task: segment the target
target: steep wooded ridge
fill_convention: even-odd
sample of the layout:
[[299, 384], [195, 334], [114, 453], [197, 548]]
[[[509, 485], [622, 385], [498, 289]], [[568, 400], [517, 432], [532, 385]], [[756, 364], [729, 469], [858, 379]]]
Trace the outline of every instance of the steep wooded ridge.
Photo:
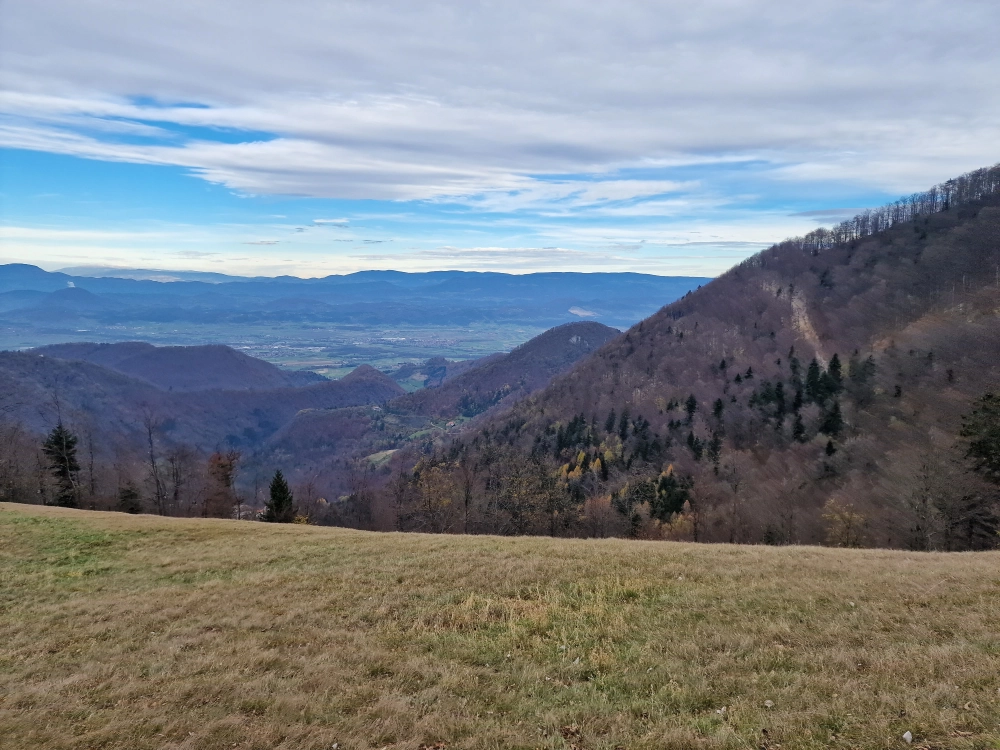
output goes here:
[[958, 549], [992, 546], [997, 540], [996, 492], [963, 464], [962, 418], [982, 395], [1000, 384], [1000, 167], [979, 170], [849, 221], [770, 247], [615, 338], [544, 389], [452, 444], [420, 459], [405, 492], [398, 490], [396, 524], [403, 527], [522, 533], [610, 534], [741, 542], [862, 544]]

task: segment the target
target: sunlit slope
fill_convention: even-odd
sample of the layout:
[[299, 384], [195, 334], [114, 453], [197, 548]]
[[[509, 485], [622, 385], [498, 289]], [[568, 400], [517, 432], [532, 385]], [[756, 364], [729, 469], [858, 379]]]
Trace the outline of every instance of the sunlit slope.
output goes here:
[[930, 554], [809, 548], [382, 534], [244, 522], [172, 519], [3, 505], [0, 509], [0, 747], [9, 748], [393, 748], [739, 748], [901, 747], [904, 731], [926, 748], [988, 748], [1000, 741], [1000, 639], [995, 624], [1000, 595], [1000, 554]]

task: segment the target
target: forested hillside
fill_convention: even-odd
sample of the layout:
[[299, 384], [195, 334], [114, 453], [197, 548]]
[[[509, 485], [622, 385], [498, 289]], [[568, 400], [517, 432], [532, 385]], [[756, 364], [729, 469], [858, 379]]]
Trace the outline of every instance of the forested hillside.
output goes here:
[[565, 323], [532, 339], [508, 354], [494, 357], [468, 371], [447, 379], [438, 387], [422, 389], [393, 401], [392, 408], [416, 414], [451, 418], [459, 416], [470, 418], [504, 401], [524, 396], [547, 384], [554, 374], [560, 372], [620, 334], [619, 330], [594, 322]]
[[317, 522], [371, 525], [372, 509], [357, 497], [396, 449], [409, 445], [433, 446], [434, 438], [458, 429], [458, 424], [500, 408], [536, 390], [620, 332], [592, 321], [560, 325], [512, 351], [465, 363], [443, 363], [440, 384], [409, 395], [385, 373], [363, 365], [336, 382], [308, 373], [288, 372], [223, 346], [155, 347], [139, 342], [115, 344], [65, 344], [32, 351], [0, 353], [0, 500], [62, 504], [86, 508], [143, 510], [172, 515], [242, 515], [244, 504], [259, 511], [268, 480], [278, 467], [288, 475], [300, 497], [300, 510]]
[[898, 546], [957, 549], [992, 547], [997, 541], [996, 487], [985, 464], [968, 460], [975, 429], [994, 429], [995, 403], [982, 397], [1000, 384], [1000, 166], [974, 172], [839, 225], [775, 245], [630, 329], [542, 390], [463, 438], [420, 458], [410, 479], [397, 482], [385, 499], [399, 528], [452, 528], [501, 533], [608, 534], [715, 541]]

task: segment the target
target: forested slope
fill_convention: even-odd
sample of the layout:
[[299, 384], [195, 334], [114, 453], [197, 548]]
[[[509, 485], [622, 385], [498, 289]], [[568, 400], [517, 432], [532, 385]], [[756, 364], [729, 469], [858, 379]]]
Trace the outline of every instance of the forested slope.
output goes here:
[[456, 444], [421, 460], [411, 486], [411, 522], [419, 526], [429, 514], [439, 526], [449, 513], [431, 504], [429, 480], [460, 488], [471, 470], [476, 476], [471, 528], [507, 532], [617, 534], [747, 542], [821, 542], [958, 549], [991, 546], [996, 540], [995, 492], [967, 469], [961, 421], [984, 393], [1000, 385], [1000, 167], [973, 173], [838, 226], [773, 246], [630, 329], [542, 390]]

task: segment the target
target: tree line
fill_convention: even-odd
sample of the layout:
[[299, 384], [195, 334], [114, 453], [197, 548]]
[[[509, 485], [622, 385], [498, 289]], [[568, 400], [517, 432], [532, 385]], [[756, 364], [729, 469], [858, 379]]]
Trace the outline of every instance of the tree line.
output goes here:
[[292, 492], [280, 469], [275, 471], [269, 482], [267, 497], [262, 508], [249, 507], [244, 493], [236, 486], [241, 454], [234, 450], [211, 452], [200, 467], [196, 452], [186, 447], [168, 451], [165, 458], [157, 456], [151, 428], [147, 434], [148, 465], [145, 481], [137, 481], [133, 473], [119, 473], [116, 491], [110, 494], [97, 492], [95, 473], [99, 470], [93, 455], [92, 439], [88, 440], [88, 456], [80, 456], [80, 437], [60, 420], [36, 447], [32, 436], [16, 423], [0, 420], [0, 501], [31, 502], [68, 508], [112, 510], [134, 514], [149, 512], [161, 515], [247, 519], [284, 523], [308, 520], [300, 515]]
[[[944, 211], [952, 210], [1000, 194], [1000, 164], [991, 167], [978, 169], [937, 185], [924, 192], [919, 192], [879, 207], [866, 210], [830, 228], [819, 228], [801, 237], [791, 238], [772, 246], [771, 250], [793, 248], [813, 254], [832, 249], [836, 246], [876, 235], [897, 225]], [[758, 265], [765, 255], [759, 253], [743, 262], [745, 266]]]

